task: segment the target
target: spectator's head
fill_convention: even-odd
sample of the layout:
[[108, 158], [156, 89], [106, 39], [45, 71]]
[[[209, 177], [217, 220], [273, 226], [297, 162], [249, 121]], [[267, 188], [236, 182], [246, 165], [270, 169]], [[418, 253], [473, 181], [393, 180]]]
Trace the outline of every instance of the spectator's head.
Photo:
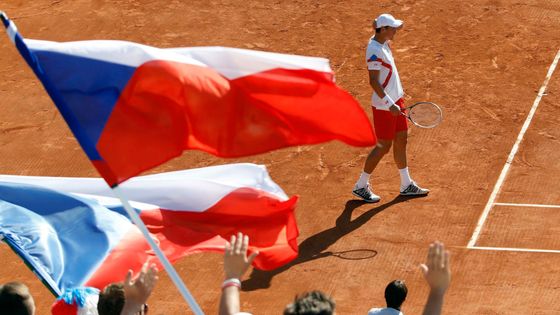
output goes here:
[[394, 280], [388, 284], [385, 290], [385, 299], [388, 307], [400, 310], [402, 304], [405, 300], [407, 295], [408, 290], [404, 281], [400, 280]]
[[33, 315], [35, 312], [35, 306], [34, 301], [27, 287], [23, 283], [19, 282], [10, 282], [0, 286], [0, 309], [2, 314], [19, 315]]
[[335, 314], [335, 302], [329, 297], [320, 291], [312, 291], [296, 297], [293, 303], [287, 305], [284, 311], [284, 315], [330, 315]]
[[100, 293], [97, 307], [99, 315], [120, 315], [125, 303], [125, 294], [124, 287], [122, 283], [114, 283], [105, 287], [103, 291]]

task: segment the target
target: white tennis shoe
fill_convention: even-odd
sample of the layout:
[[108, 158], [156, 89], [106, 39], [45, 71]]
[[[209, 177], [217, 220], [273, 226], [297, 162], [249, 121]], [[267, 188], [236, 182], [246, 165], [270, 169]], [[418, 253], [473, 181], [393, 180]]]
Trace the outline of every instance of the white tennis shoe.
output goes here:
[[370, 203], [374, 203], [379, 202], [381, 198], [377, 195], [372, 192], [368, 184], [366, 187], [360, 188], [355, 188], [352, 193], [356, 196], [362, 199], [366, 202]]
[[428, 195], [428, 194], [430, 190], [428, 189], [419, 187], [413, 180], [405, 189], [400, 191], [400, 195], [405, 196], [423, 196]]

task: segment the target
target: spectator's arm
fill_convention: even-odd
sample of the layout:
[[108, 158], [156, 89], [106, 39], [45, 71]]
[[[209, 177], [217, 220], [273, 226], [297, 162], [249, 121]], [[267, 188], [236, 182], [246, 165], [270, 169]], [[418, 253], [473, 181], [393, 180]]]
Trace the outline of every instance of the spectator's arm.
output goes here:
[[451, 274], [449, 262], [449, 252], [445, 250], [443, 243], [435, 242], [430, 245], [426, 264], [420, 265], [426, 281], [430, 287], [430, 292], [422, 315], [440, 315], [442, 310], [444, 297], [446, 291], [449, 285], [451, 278]]
[[222, 286], [219, 315], [232, 315], [240, 312], [240, 302], [239, 293], [241, 286], [240, 279], [247, 270], [258, 253], [256, 251], [247, 258], [247, 251], [249, 240], [248, 236], [238, 233], [237, 237], [232, 234], [230, 242], [226, 242], [224, 257], [224, 266], [225, 280]]
[[239, 288], [234, 286], [230, 286], [222, 289], [222, 293], [220, 302], [220, 306], [219, 315], [231, 315], [239, 313], [240, 309], [240, 301]]
[[144, 310], [145, 304], [153, 289], [158, 279], [157, 274], [157, 269], [155, 264], [150, 265], [146, 262], [137, 278], [132, 280], [133, 271], [129, 270], [126, 276], [124, 284], [125, 298], [125, 303], [120, 315], [134, 315]]

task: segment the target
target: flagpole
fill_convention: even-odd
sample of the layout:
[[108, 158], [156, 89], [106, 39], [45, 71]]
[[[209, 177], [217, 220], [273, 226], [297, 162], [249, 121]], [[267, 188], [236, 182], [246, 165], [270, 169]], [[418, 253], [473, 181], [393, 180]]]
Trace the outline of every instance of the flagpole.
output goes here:
[[132, 221], [140, 230], [160, 261], [173, 282], [189, 305], [195, 314], [200, 315], [204, 314], [179, 276], [176, 271], [167, 258], [152, 238], [147, 228], [135, 210], [131, 206], [128, 200], [124, 196], [118, 185], [111, 187], [114, 193], [121, 201], [128, 215]]

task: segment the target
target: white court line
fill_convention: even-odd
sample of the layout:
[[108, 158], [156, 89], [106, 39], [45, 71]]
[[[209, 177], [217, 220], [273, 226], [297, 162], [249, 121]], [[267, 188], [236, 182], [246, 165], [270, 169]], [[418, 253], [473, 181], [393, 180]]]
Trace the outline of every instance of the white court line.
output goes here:
[[525, 204], [507, 203], [494, 203], [494, 206], [503, 206], [522, 207], [527, 207], [546, 208], [560, 208], [560, 205], [552, 205], [534, 204]]
[[560, 253], [560, 250], [556, 250], [536, 249], [516, 248], [512, 248], [494, 247], [483, 247], [474, 246], [468, 248], [471, 249], [483, 250], [492, 251], [504, 251], [523, 252], [527, 252], [546, 253]]
[[548, 84], [549, 81], [557, 65], [560, 58], [560, 51], [559, 49], [552, 63], [549, 68], [548, 72], [528, 115], [515, 142], [497, 181], [486, 205], [478, 221], [477, 225], [469, 242], [466, 248], [473, 248], [478, 238], [484, 224], [504, 181], [509, 171], [510, 166], [519, 148], [519, 146], [532, 120]]

